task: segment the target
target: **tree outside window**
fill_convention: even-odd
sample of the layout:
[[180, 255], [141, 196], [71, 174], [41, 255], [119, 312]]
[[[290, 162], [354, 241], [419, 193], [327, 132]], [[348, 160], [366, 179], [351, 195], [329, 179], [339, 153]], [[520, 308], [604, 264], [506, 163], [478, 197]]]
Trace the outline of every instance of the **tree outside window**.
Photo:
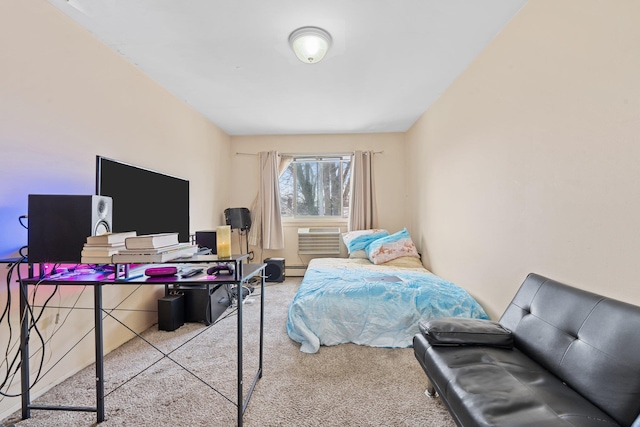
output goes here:
[[284, 171], [279, 180], [281, 201], [281, 213], [283, 217], [328, 217], [347, 218], [349, 210], [349, 198], [351, 163], [351, 157], [347, 156], [307, 157], [295, 157], [289, 167]]

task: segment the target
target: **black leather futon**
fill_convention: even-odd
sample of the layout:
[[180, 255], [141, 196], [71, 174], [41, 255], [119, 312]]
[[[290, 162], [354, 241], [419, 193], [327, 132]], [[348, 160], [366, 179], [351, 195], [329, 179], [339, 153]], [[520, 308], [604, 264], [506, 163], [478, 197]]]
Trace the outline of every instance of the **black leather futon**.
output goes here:
[[640, 307], [581, 290], [535, 274], [530, 273], [498, 322], [458, 318], [432, 319], [420, 323], [421, 333], [414, 337], [414, 353], [430, 382], [427, 392], [434, 396], [439, 395], [459, 426], [640, 426]]

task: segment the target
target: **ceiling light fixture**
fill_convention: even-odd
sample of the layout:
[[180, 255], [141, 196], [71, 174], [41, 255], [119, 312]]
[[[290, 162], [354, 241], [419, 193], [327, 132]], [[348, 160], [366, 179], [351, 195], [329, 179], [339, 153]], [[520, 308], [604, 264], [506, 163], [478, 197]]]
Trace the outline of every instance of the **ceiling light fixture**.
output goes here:
[[303, 62], [312, 64], [320, 61], [323, 59], [332, 43], [332, 39], [329, 33], [321, 28], [308, 26], [299, 28], [292, 32], [289, 37], [289, 43], [296, 56]]

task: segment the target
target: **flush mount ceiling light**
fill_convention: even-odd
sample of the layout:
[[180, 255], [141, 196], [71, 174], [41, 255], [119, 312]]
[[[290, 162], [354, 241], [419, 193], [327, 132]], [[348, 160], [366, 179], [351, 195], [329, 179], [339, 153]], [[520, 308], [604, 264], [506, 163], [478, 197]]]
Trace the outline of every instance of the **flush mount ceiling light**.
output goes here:
[[312, 64], [321, 61], [326, 54], [332, 42], [330, 34], [321, 28], [308, 26], [299, 28], [292, 32], [289, 37], [289, 43], [296, 56], [303, 62]]

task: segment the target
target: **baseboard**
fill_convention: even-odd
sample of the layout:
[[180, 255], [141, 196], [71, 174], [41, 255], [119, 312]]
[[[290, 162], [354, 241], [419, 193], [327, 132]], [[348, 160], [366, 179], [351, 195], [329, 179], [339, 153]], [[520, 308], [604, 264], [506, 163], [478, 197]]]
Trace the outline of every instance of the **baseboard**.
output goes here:
[[285, 275], [288, 277], [303, 277], [306, 272], [307, 266], [305, 265], [295, 265], [291, 266], [285, 265]]

